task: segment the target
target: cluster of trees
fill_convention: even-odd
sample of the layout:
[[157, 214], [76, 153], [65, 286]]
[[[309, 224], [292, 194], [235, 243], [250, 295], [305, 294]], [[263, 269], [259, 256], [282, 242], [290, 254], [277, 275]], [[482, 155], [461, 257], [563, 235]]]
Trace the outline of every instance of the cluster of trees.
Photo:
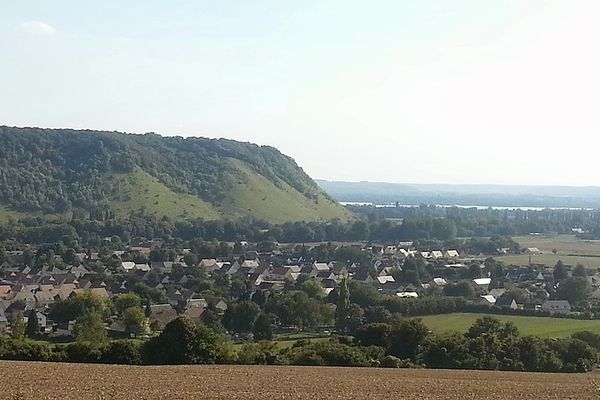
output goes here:
[[600, 211], [596, 210], [550, 209], [538, 210], [486, 209], [455, 207], [443, 207], [432, 205], [422, 205], [417, 207], [373, 207], [361, 206], [349, 207], [352, 211], [360, 215], [365, 215], [370, 219], [393, 218], [411, 219], [430, 218], [450, 219], [455, 226], [457, 236], [461, 237], [498, 235], [505, 236], [525, 235], [532, 232], [549, 233], [572, 233], [571, 228], [580, 227], [590, 232], [592, 237], [596, 237], [600, 232]]
[[516, 326], [488, 317], [479, 318], [465, 334], [455, 332], [442, 335], [432, 334], [419, 319], [399, 319], [390, 324], [374, 323], [359, 327], [353, 336], [338, 336], [326, 341], [299, 340], [290, 348], [281, 348], [270, 340], [244, 344], [237, 352], [227, 337], [204, 325], [199, 325], [184, 317], [179, 317], [167, 325], [161, 334], [145, 341], [114, 341], [101, 344], [83, 341], [61, 346], [56, 346], [0, 337], [0, 359], [132, 364], [221, 364], [225, 363], [348, 366], [414, 367], [559, 372], [587, 372], [597, 365], [600, 346], [600, 335], [583, 331], [566, 339], [545, 339], [533, 336], [520, 336]]
[[109, 245], [103, 239], [109, 237], [112, 242], [124, 246], [148, 238], [160, 238], [176, 246], [185, 244], [197, 253], [219, 256], [226, 256], [229, 250], [223, 242], [249, 241], [255, 243], [258, 251], [268, 251], [274, 249], [274, 242], [285, 243], [325, 242], [334, 241], [372, 241], [380, 243], [396, 243], [400, 240], [412, 240], [420, 251], [447, 248], [461, 249], [474, 254], [482, 253], [493, 254], [499, 248], [508, 248], [515, 252], [519, 251], [518, 244], [506, 237], [494, 235], [490, 238], [470, 239], [456, 239], [456, 225], [451, 219], [423, 217], [408, 219], [401, 223], [380, 219], [372, 220], [361, 218], [346, 222], [336, 220], [328, 222], [299, 222], [273, 225], [266, 222], [249, 219], [206, 221], [200, 219], [188, 221], [175, 221], [138, 212], [122, 219], [94, 220], [84, 217], [73, 218], [67, 222], [56, 221], [50, 222], [40, 217], [23, 219], [0, 226], [0, 240], [15, 240], [22, 243], [34, 244], [49, 243], [77, 244], [86, 247], [100, 247]]
[[486, 316], [476, 321], [465, 334], [454, 332], [443, 335], [432, 335], [419, 320], [400, 321], [393, 324], [372, 324], [363, 326], [356, 331], [356, 340], [363, 346], [375, 346], [384, 347], [388, 355], [431, 368], [460, 369], [478, 369], [559, 372], [589, 372], [598, 362], [598, 340], [600, 336], [586, 332], [567, 339], [545, 339], [533, 336], [520, 336], [517, 328], [511, 322], [505, 322]]

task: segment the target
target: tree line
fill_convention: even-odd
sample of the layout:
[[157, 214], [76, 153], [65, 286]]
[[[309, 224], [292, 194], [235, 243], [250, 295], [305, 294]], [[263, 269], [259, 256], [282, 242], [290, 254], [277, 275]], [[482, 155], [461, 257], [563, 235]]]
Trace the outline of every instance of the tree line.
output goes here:
[[168, 324], [159, 335], [143, 341], [120, 340], [100, 344], [84, 341], [58, 346], [0, 337], [0, 359], [16, 360], [55, 361], [142, 365], [187, 364], [247, 364], [333, 366], [370, 366], [394, 368], [411, 367], [549, 372], [587, 372], [597, 365], [600, 346], [600, 335], [589, 332], [580, 332], [567, 339], [546, 339], [533, 336], [521, 336], [514, 324], [485, 316], [477, 320], [464, 334], [456, 332], [440, 335], [431, 333], [419, 319], [398, 319], [391, 324], [379, 323], [361, 326], [352, 336], [336, 336], [326, 341], [299, 340], [290, 348], [282, 348], [272, 341], [245, 344], [236, 351], [228, 338], [209, 327], [196, 323], [185, 317], [179, 317]]

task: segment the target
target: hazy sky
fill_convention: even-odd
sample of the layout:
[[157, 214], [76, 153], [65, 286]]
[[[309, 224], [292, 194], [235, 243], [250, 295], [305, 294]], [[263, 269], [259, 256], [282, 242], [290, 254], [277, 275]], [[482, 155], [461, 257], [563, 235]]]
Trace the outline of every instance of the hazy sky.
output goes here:
[[0, 125], [88, 128], [142, 133], [150, 131], [168, 135], [225, 137], [275, 146], [292, 157], [314, 178], [400, 182], [600, 185], [600, 138], [600, 0], [438, 0], [383, 1], [319, 0], [124, 1], [0, 0]]

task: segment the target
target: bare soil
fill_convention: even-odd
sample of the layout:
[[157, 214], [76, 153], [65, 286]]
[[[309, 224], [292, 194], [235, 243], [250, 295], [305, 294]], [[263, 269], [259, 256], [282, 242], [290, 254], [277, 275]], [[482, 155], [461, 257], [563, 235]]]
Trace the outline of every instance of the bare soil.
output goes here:
[[580, 374], [547, 374], [502, 372], [351, 368], [226, 366], [183, 366], [143, 367], [21, 362], [0, 362], [0, 399], [71, 399], [84, 400], [127, 399], [170, 399], [213, 399], [217, 400], [262, 399], [345, 399], [377, 400], [382, 399], [456, 400], [463, 399], [562, 399], [600, 399], [600, 373]]

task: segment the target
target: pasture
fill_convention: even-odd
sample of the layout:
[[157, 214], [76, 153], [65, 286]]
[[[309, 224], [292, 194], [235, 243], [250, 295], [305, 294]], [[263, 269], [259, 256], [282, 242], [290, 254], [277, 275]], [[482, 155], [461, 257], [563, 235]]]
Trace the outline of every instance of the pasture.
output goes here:
[[539, 235], [517, 236], [512, 238], [523, 248], [536, 247], [541, 250], [544, 254], [551, 254], [555, 249], [558, 255], [589, 256], [595, 256], [600, 257], [600, 240], [585, 240], [579, 239], [574, 235], [568, 233], [563, 235]]
[[522, 335], [533, 335], [544, 337], [564, 338], [569, 336], [576, 332], [583, 331], [589, 331], [600, 334], [600, 320], [581, 320], [541, 317], [517, 316], [498, 315], [467, 313], [455, 313], [451, 314], [445, 314], [428, 316], [422, 317], [423, 322], [432, 331], [436, 333], [441, 333], [452, 331], [466, 332], [471, 325], [479, 318], [488, 315], [503, 321], [509, 321], [514, 323], [518, 328]]
[[[600, 268], [600, 257], [586, 256], [571, 256], [565, 255], [543, 254], [531, 255], [531, 263], [536, 264], [543, 264], [552, 268], [560, 260], [565, 264], [574, 266], [578, 264], [581, 264], [589, 269], [595, 269]], [[528, 265], [530, 260], [529, 255], [513, 255], [494, 257], [497, 261], [502, 261], [507, 265]]]

